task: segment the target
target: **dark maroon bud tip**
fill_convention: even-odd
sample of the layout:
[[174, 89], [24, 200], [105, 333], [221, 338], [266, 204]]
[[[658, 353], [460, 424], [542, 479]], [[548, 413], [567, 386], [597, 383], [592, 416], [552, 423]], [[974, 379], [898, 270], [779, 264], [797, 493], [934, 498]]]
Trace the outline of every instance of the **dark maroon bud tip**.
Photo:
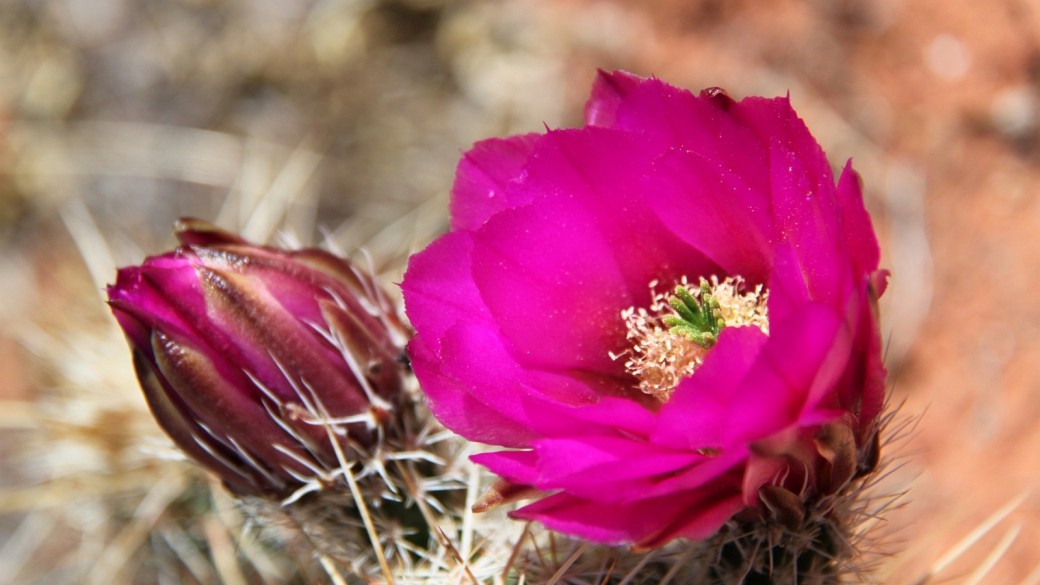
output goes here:
[[182, 245], [191, 246], [208, 246], [232, 244], [248, 245], [247, 241], [236, 235], [221, 229], [205, 221], [190, 217], [182, 217], [173, 224], [173, 231]]
[[729, 110], [730, 106], [734, 104], [735, 100], [730, 97], [725, 89], [717, 87], [713, 87], [702, 90], [700, 93], [701, 98], [718, 109], [725, 112]]

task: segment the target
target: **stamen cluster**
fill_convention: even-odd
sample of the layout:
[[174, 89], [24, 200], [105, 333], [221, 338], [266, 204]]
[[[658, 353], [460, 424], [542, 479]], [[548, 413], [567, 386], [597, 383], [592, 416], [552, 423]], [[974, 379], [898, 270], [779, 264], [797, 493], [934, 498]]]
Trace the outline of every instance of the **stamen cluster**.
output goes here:
[[[711, 294], [717, 303], [721, 319], [727, 327], [756, 326], [765, 334], [769, 334], [768, 304], [769, 292], [760, 284], [756, 285], [753, 290], [743, 293], [739, 292], [745, 288], [744, 278], [740, 277], [726, 277], [721, 283], [714, 274], [711, 278]], [[705, 284], [704, 278], [701, 285]]]
[[723, 327], [755, 326], [768, 335], [768, 292], [759, 284], [751, 292], [741, 293], [744, 281], [741, 277], [726, 277], [721, 281], [713, 275], [710, 282], [702, 277], [697, 288], [693, 289], [685, 276], [676, 286], [671, 296], [655, 290], [659, 283], [656, 279], [650, 283], [652, 299], [649, 309], [630, 307], [621, 312], [626, 328], [626, 339], [632, 343], [631, 348], [621, 354], [610, 354], [611, 359], [626, 357], [625, 370], [637, 379], [639, 389], [663, 402], [667, 401], [680, 381], [691, 375], [714, 345]]

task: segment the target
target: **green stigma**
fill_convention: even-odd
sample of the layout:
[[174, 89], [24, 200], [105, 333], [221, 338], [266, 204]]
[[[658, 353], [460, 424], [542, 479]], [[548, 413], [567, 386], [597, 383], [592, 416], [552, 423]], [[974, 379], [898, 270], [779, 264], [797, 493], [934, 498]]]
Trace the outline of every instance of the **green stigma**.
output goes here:
[[681, 336], [706, 349], [712, 348], [717, 341], [719, 333], [725, 325], [718, 300], [711, 294], [711, 288], [708, 282], [702, 279], [698, 293], [699, 301], [685, 286], [677, 285], [673, 295], [666, 299], [677, 314], [662, 316], [662, 322], [669, 327], [669, 332]]

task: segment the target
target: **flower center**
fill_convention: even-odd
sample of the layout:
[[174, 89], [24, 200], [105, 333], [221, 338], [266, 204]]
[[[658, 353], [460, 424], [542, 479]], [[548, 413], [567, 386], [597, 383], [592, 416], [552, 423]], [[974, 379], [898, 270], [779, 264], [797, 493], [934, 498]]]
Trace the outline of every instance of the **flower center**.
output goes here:
[[636, 377], [640, 390], [665, 403], [681, 380], [692, 374], [715, 344], [722, 329], [731, 326], [756, 326], [768, 335], [769, 327], [767, 308], [768, 292], [760, 285], [748, 292], [740, 292], [745, 283], [741, 277], [727, 277], [721, 281], [713, 275], [710, 282], [702, 277], [697, 287], [690, 286], [685, 276], [675, 287], [671, 295], [657, 292], [658, 281], [651, 281], [652, 303], [648, 309], [631, 307], [621, 312], [627, 331], [626, 338], [631, 344], [631, 348], [620, 354], [609, 354], [612, 359], [627, 358], [625, 365], [627, 371]]

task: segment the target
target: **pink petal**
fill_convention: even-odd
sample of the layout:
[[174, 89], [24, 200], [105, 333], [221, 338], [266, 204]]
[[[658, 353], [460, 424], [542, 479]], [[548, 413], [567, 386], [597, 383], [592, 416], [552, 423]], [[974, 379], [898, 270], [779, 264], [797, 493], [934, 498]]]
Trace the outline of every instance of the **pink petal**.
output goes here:
[[734, 444], [722, 450], [720, 454], [710, 457], [700, 463], [689, 468], [672, 477], [657, 482], [652, 486], [643, 490], [639, 497], [646, 498], [664, 496], [686, 492], [698, 489], [742, 467], [749, 454], [749, 450], [746, 445]]
[[[794, 425], [756, 443], [754, 451], [748, 460], [743, 480], [744, 502], [750, 506], [757, 503], [761, 486], [768, 484], [778, 485], [796, 493], [812, 494], [816, 491], [817, 467], [823, 460], [812, 441], [812, 437], [818, 427], [802, 427]], [[821, 425], [842, 418], [844, 413], [836, 413], [836, 418], [818, 416]]]
[[[212, 352], [221, 356], [215, 361], [227, 380], [241, 379], [238, 386], [251, 389], [257, 401], [262, 393], [246, 380], [240, 369], [248, 371], [275, 394], [289, 401], [298, 402], [298, 390], [308, 386], [321, 389], [321, 401], [331, 415], [337, 417], [367, 411], [369, 401], [349, 366], [342, 358], [342, 354], [326, 341], [309, 325], [286, 310], [269, 291], [258, 275], [196, 264], [196, 269], [206, 300], [207, 316], [196, 320], [196, 325], [210, 327], [220, 331], [224, 336], [202, 335], [209, 341]], [[231, 339], [235, 342], [227, 344], [243, 354], [245, 361], [229, 360], [222, 339]]]
[[[227, 437], [233, 438], [248, 452], [270, 467], [282, 466], [304, 474], [308, 470], [291, 457], [276, 449], [274, 445], [297, 446], [299, 442], [286, 433], [271, 417], [258, 399], [248, 394], [249, 382], [225, 378], [217, 366], [221, 363], [212, 359], [212, 350], [195, 344], [196, 340], [169, 329], [156, 326], [153, 330], [154, 363], [164, 386], [176, 400], [186, 406], [196, 424], [204, 424], [213, 431], [201, 437], [207, 440], [212, 437], [231, 449]], [[331, 451], [330, 445], [318, 443], [319, 448]], [[295, 449], [302, 456], [302, 447]]]
[[[886, 388], [887, 371], [884, 365], [880, 329], [876, 307], [865, 304], [863, 308], [864, 313], [861, 323], [859, 342], [856, 355], [862, 356], [862, 372], [861, 405], [857, 415], [867, 428], [880, 415], [884, 407]], [[845, 399], [846, 403], [856, 404], [847, 394]], [[848, 394], [855, 395], [855, 389]]]
[[572, 199], [588, 211], [599, 227], [635, 302], [640, 305], [650, 304], [649, 282], [656, 279], [667, 286], [684, 275], [694, 277], [716, 271], [714, 265], [664, 225], [645, 200], [647, 174], [653, 172], [653, 160], [665, 150], [633, 133], [597, 128], [549, 132], [532, 155], [528, 168], [528, 175], [518, 187], [541, 195]]
[[615, 427], [622, 431], [641, 438], [649, 437], [656, 424], [655, 418], [649, 407], [659, 405], [659, 402], [651, 397], [648, 406], [633, 399], [606, 396], [597, 403], [575, 409], [569, 413], [573, 417], [582, 420]]
[[740, 177], [695, 153], [683, 151], [672, 151], [657, 160], [647, 184], [650, 204], [664, 223], [687, 242], [722, 267], [727, 274], [740, 275], [752, 284], [765, 282], [770, 268], [773, 221], [769, 214], [769, 201], [749, 188]]
[[593, 390], [572, 378], [550, 372], [524, 369], [504, 345], [499, 334], [471, 324], [461, 323], [450, 328], [441, 343], [442, 372], [455, 380], [479, 401], [529, 428], [540, 436], [566, 436], [590, 434], [616, 434], [612, 427], [578, 420], [568, 415], [577, 407], [595, 402], [600, 398]]
[[719, 490], [713, 493], [707, 493], [705, 498], [691, 505], [680, 513], [670, 526], [639, 543], [642, 547], [654, 547], [661, 546], [676, 538], [687, 538], [693, 540], [704, 540], [714, 535], [731, 518], [744, 507], [743, 498], [738, 494], [733, 494], [728, 490]]
[[652, 441], [657, 444], [689, 449], [718, 448], [723, 446], [725, 415], [741, 382], [755, 362], [768, 338], [758, 327], [732, 327], [722, 330], [717, 344], [707, 355], [703, 363], [693, 375], [679, 384], [669, 401], [661, 408]]
[[823, 409], [849, 409], [843, 402], [843, 393], [835, 390], [841, 388], [839, 381], [846, 372], [852, 353], [853, 345], [859, 326], [861, 303], [859, 294], [854, 294], [850, 299], [844, 316], [839, 323], [828, 351], [818, 368], [811, 385], [806, 388], [807, 395], [803, 410], [803, 416], [814, 410]]
[[859, 177], [848, 160], [837, 184], [837, 199], [842, 211], [842, 228], [846, 237], [846, 242], [852, 258], [854, 276], [858, 279], [876, 270], [880, 260], [880, 250], [870, 217], [864, 206]]
[[[887, 372], [883, 364], [880, 332], [876, 305], [871, 300], [865, 282], [859, 294], [850, 301], [851, 309], [859, 312], [854, 344], [844, 375], [838, 386], [840, 407], [851, 412], [867, 426], [879, 415], [883, 407]], [[864, 427], [863, 432], [871, 430]]]
[[699, 97], [686, 90], [674, 87], [655, 79], [649, 79], [632, 90], [618, 109], [616, 128], [643, 134], [659, 147], [690, 151], [735, 175], [754, 192], [768, 194], [770, 178], [768, 172], [767, 150], [758, 136], [751, 130], [742, 126], [731, 116], [717, 106], [717, 102], [705, 96]]
[[804, 305], [781, 323], [771, 323], [770, 336], [758, 359], [734, 395], [733, 406], [725, 424], [728, 440], [725, 444], [736, 444], [756, 440], [771, 434], [794, 423], [807, 399], [809, 391], [820, 372], [820, 367], [830, 351], [841, 324], [837, 316], [823, 305], [813, 303]]
[[517, 485], [534, 486], [538, 480], [537, 455], [532, 451], [497, 451], [499, 452], [481, 453], [469, 457], [472, 461], [487, 468], [493, 473]]
[[418, 335], [423, 338], [433, 351], [439, 352], [441, 339], [449, 327], [457, 322], [466, 321], [488, 327], [494, 327], [494, 321], [473, 281], [471, 270], [472, 236], [467, 232], [452, 232], [441, 237], [421, 252], [411, 256], [401, 286], [408, 315]]
[[451, 225], [453, 230], [476, 229], [497, 212], [530, 202], [522, 198], [518, 200], [508, 186], [520, 176], [530, 153], [542, 135], [532, 133], [500, 139], [496, 138], [477, 142], [472, 149], [466, 152], [458, 164], [450, 200]]
[[801, 414], [796, 425], [803, 428], [814, 428], [840, 420], [848, 414], [848, 409], [818, 409]]
[[769, 317], [771, 321], [779, 322], [785, 320], [802, 305], [810, 301], [810, 297], [795, 249], [791, 244], [784, 243], [776, 246], [774, 250], [773, 267], [768, 284], [769, 292], [768, 307]]
[[811, 297], [815, 300], [827, 303], [836, 308], [840, 308], [851, 286], [851, 273], [848, 254], [841, 232], [841, 215], [833, 196], [834, 186], [813, 187], [799, 159], [775, 143], [770, 152], [773, 180], [773, 211], [779, 238], [794, 248]]
[[195, 271], [190, 258], [176, 252], [147, 259], [143, 265], [123, 268], [118, 271], [116, 283], [107, 289], [110, 301], [117, 304], [121, 303], [137, 308], [138, 312], [149, 315], [148, 320], [156, 320], [175, 325], [184, 331], [191, 331], [195, 320], [192, 315], [205, 315], [205, 304]]
[[814, 190], [825, 189], [833, 189], [834, 181], [830, 166], [822, 149], [812, 136], [804, 123], [797, 115], [791, 106], [789, 98], [774, 98], [748, 97], [730, 107], [728, 113], [740, 123], [748, 127], [758, 135], [762, 144], [771, 145], [776, 140], [786, 150], [795, 154], [808, 175], [810, 184]]
[[533, 442], [534, 449], [538, 456], [539, 486], [545, 489], [555, 489], [576, 484], [590, 484], [615, 482], [667, 473], [706, 459], [706, 456], [689, 451], [672, 450], [640, 441], [617, 437], [601, 437], [592, 436], [544, 439]]
[[[215, 307], [211, 318], [194, 263], [198, 261], [193, 253], [179, 251], [162, 256], [150, 258], [139, 268], [128, 268], [121, 271], [117, 284], [109, 289], [113, 307], [138, 320], [145, 328], [133, 328], [135, 337], [144, 332], [145, 339], [140, 347], [151, 345], [150, 336], [157, 326], [180, 338], [196, 340], [193, 347], [206, 354], [226, 380], [231, 380], [236, 388], [259, 400], [262, 394], [243, 373], [244, 368], [259, 377], [285, 399], [296, 398], [289, 387], [279, 382], [285, 378], [271, 360], [269, 355], [253, 335], [235, 333], [236, 321]], [[138, 336], [133, 342], [140, 344], [142, 339]]]
[[881, 297], [887, 289], [889, 283], [889, 279], [891, 275], [890, 271], [886, 269], [873, 271], [869, 276], [869, 281], [872, 287], [875, 289], [877, 298]]
[[601, 504], [564, 493], [560, 493], [540, 500], [510, 513], [511, 517], [522, 520], [537, 521], [555, 531], [610, 545], [635, 542], [663, 528], [667, 522], [697, 500], [696, 496], [687, 494], [640, 501], [628, 504]]
[[[160, 426], [181, 449], [196, 461], [210, 469], [218, 472], [222, 480], [238, 493], [255, 493], [256, 486], [267, 484], [265, 478], [244, 464], [237, 455], [209, 435], [201, 426], [191, 410], [162, 377], [154, 360], [138, 349], [134, 349], [134, 365], [147, 404]], [[210, 451], [220, 455], [215, 457]]]
[[587, 211], [570, 198], [556, 197], [499, 213], [473, 234], [475, 245], [472, 255], [474, 281], [498, 325], [517, 351], [517, 357], [528, 364], [558, 369], [580, 369], [619, 375], [624, 371], [621, 364], [610, 359], [608, 353], [624, 350], [624, 326], [619, 313], [633, 302], [604, 234]]
[[608, 72], [599, 69], [593, 84], [590, 97], [584, 106], [584, 118], [586, 126], [594, 126], [611, 127], [614, 123], [615, 115], [618, 107], [624, 100], [626, 95], [634, 88], [646, 80], [635, 75], [619, 70]]
[[514, 448], [528, 447], [531, 441], [539, 436], [534, 430], [502, 414], [498, 409], [490, 407], [470, 394], [468, 389], [443, 372], [440, 359], [424, 341], [417, 337], [409, 343], [408, 350], [415, 375], [423, 381], [423, 390], [427, 403], [437, 419], [449, 429], [474, 441]]
[[767, 484], [774, 484], [789, 469], [789, 464], [785, 459], [778, 457], [769, 457], [753, 454], [749, 457], [743, 480], [743, 503], [750, 508], [757, 505], [760, 488]]

